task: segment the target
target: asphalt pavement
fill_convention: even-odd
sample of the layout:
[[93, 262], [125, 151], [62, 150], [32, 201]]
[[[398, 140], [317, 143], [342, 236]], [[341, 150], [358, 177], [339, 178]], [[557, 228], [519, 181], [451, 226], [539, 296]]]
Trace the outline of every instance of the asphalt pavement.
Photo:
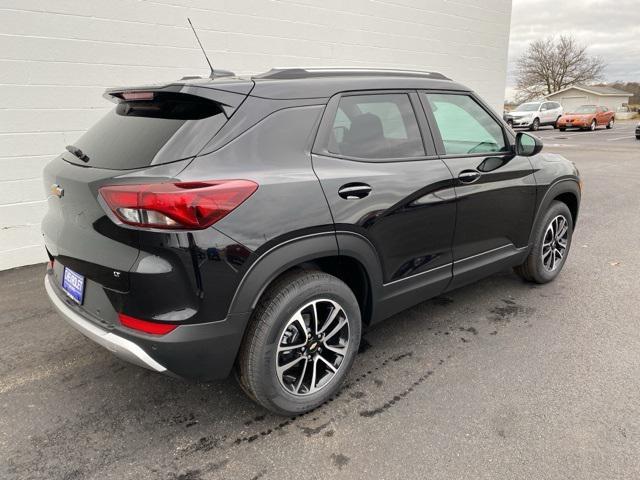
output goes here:
[[509, 271], [423, 303], [366, 332], [362, 350], [344, 389], [335, 399], [308, 414], [291, 419], [273, 416], [247, 399], [232, 379], [217, 383], [197, 384], [154, 374], [122, 362], [69, 327], [51, 309], [43, 289], [44, 265], [0, 272], [0, 479], [9, 479], [314, 479], [318, 478], [389, 479], [639, 479], [640, 475], [640, 143], [633, 138], [634, 122], [618, 123], [612, 131], [580, 132], [539, 131], [548, 151], [559, 153], [576, 162], [585, 180], [583, 203], [567, 264], [556, 282], [542, 286], [526, 284]]

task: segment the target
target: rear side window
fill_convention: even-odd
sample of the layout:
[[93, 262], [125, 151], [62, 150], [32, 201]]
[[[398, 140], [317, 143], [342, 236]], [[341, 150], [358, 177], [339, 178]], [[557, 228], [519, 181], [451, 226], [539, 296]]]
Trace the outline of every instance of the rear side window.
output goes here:
[[450, 155], [456, 154], [492, 153], [502, 152], [507, 150], [504, 134], [502, 128], [494, 118], [469, 96], [456, 94], [430, 94], [425, 94], [434, 116], [445, 148], [445, 153]]
[[157, 93], [149, 100], [124, 101], [120, 103], [74, 143], [90, 159], [85, 163], [81, 161], [76, 162], [86, 166], [112, 169], [132, 169], [170, 162], [194, 156], [199, 152], [206, 143], [224, 124], [227, 120], [220, 106], [214, 101], [197, 96], [177, 93]]
[[333, 124], [328, 149], [330, 153], [352, 157], [367, 159], [392, 159], [424, 156], [425, 152], [414, 111], [407, 94], [378, 94], [376, 95], [358, 95], [341, 97]]

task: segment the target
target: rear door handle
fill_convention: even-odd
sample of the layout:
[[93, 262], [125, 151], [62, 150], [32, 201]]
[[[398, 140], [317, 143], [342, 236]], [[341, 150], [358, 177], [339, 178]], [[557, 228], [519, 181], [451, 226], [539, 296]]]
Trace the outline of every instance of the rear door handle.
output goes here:
[[458, 178], [461, 183], [463, 183], [468, 184], [473, 183], [478, 180], [481, 176], [481, 173], [475, 170], [465, 170], [461, 172], [460, 171]]
[[351, 200], [352, 199], [360, 199], [366, 197], [372, 191], [372, 187], [366, 184], [362, 183], [350, 183], [342, 186], [338, 191], [339, 196], [345, 199]]

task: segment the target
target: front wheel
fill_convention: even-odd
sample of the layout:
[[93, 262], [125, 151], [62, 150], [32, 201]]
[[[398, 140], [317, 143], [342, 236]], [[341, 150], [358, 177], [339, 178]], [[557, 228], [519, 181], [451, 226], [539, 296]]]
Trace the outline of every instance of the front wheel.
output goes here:
[[339, 390], [354, 361], [359, 346], [361, 334], [361, 322], [359, 306], [354, 294], [346, 284], [334, 276], [318, 271], [300, 271], [283, 276], [263, 296], [255, 310], [243, 342], [237, 364], [237, 377], [242, 387], [250, 397], [272, 412], [283, 415], [296, 415], [313, 409], [325, 402]]
[[540, 120], [537, 118], [535, 118], [532, 123], [530, 127], [530, 130], [535, 131], [539, 130], [540, 124]]
[[612, 117], [607, 124], [606, 128], [608, 129], [612, 129], [614, 125], [614, 120]]
[[596, 129], [597, 123], [595, 119], [593, 119], [589, 127], [590, 132], [591, 131], [595, 131]]
[[573, 221], [571, 213], [567, 205], [558, 201], [554, 201], [535, 227], [533, 245], [529, 254], [523, 264], [515, 267], [516, 273], [526, 280], [540, 284], [547, 283], [555, 279], [562, 269], [566, 260], [570, 248], [573, 230]]

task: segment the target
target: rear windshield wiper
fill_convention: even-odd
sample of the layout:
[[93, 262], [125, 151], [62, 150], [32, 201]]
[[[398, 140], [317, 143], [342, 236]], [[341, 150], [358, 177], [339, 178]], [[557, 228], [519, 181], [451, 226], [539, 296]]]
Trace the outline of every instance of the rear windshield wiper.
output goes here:
[[85, 154], [84, 154], [82, 150], [72, 145], [67, 145], [65, 149], [81, 160], [85, 162], [87, 162], [91, 159]]

